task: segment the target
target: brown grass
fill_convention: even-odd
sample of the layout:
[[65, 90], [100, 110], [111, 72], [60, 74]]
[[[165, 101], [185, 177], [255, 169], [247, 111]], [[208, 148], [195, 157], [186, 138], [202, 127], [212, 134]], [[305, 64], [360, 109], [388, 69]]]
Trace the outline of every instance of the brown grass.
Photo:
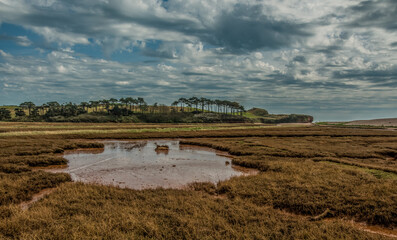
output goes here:
[[32, 172], [12, 173], [0, 173], [0, 205], [5, 205], [13, 203], [19, 203], [23, 201], [31, 200], [33, 194], [37, 193], [43, 189], [57, 186], [60, 183], [68, 181], [71, 181], [70, 176], [67, 174], [62, 173], [56, 174], [40, 171], [36, 171]]
[[[289, 161], [293, 160], [298, 161], [309, 159], [316, 161], [328, 161], [348, 164], [397, 173], [397, 137], [378, 137], [377, 135], [364, 137], [360, 136], [339, 137], [322, 135], [323, 136], [281, 137], [277, 137], [259, 138], [255, 137], [249, 138], [224, 138], [220, 139], [204, 138], [192, 140], [185, 140], [181, 143], [206, 146], [222, 150], [228, 151], [234, 155], [256, 155], [252, 157], [237, 158], [236, 163], [244, 161], [251, 164], [246, 167], [255, 167], [253, 161], [258, 164], [275, 159]], [[241, 162], [240, 165], [245, 165]]]
[[[0, 137], [0, 220], [0, 238], [21, 239], [214, 239], [384, 239], [380, 236], [363, 232], [340, 221], [333, 222], [321, 220], [312, 223], [309, 219], [322, 214], [328, 209], [328, 216], [366, 222], [372, 224], [393, 227], [397, 227], [397, 165], [396, 161], [397, 143], [397, 133], [392, 131], [359, 129], [347, 129], [312, 127], [254, 128], [239, 129], [231, 125], [222, 125], [222, 129], [181, 131], [175, 129], [181, 125], [146, 125], [141, 127], [154, 131], [140, 132], [86, 132], [67, 134], [6, 136]], [[185, 143], [207, 146], [226, 151], [234, 155], [232, 163], [261, 170], [258, 175], [234, 178], [216, 185], [205, 183], [194, 183], [186, 190], [166, 190], [160, 189], [139, 191], [103, 186], [71, 183], [68, 175], [37, 171], [31, 167], [61, 165], [67, 163], [60, 153], [66, 150], [81, 148], [102, 148], [103, 144], [93, 141], [99, 139], [143, 139], [147, 138], [183, 138]], [[60, 186], [56, 191], [35, 204], [28, 211], [22, 211], [16, 204], [30, 199], [44, 188]], [[65, 124], [65, 130], [75, 129], [96, 128], [85, 124]], [[54, 125], [32, 123], [29, 127], [48, 129]], [[10, 123], [7, 132], [19, 131], [23, 125], [14, 125]], [[105, 124], [104, 130], [130, 126], [114, 124]], [[169, 126], [173, 131], [165, 131]], [[190, 129], [198, 129], [191, 125]]]
[[63, 139], [39, 139], [15, 139], [0, 139], [0, 204], [19, 203], [31, 199], [33, 194], [37, 193], [43, 189], [56, 186], [65, 181], [71, 181], [70, 176], [66, 174], [56, 174], [40, 171], [32, 171], [32, 167], [42, 167], [56, 165], [66, 165], [68, 161], [59, 154], [66, 150], [81, 148], [94, 148], [92, 147], [102, 148], [103, 144], [98, 142], [74, 141]]
[[[276, 208], [285, 209], [293, 213], [315, 216], [329, 208], [335, 216], [353, 218], [359, 221], [365, 221], [371, 224], [379, 224], [387, 226], [397, 226], [397, 198], [397, 162], [394, 154], [397, 149], [397, 138], [362, 137], [334, 138], [320, 136], [318, 137], [284, 138], [275, 137], [271, 138], [228, 138], [218, 139], [206, 138], [182, 141], [182, 143], [200, 145], [228, 151], [238, 156], [233, 158], [233, 163], [247, 167], [252, 167], [263, 171], [262, 174], [239, 179], [233, 179], [220, 184], [216, 190], [228, 194], [230, 198], [240, 197], [261, 205], [271, 205]], [[339, 162], [359, 167], [348, 169], [342, 166], [327, 163], [331, 158], [336, 159], [343, 158]]]
[[195, 191], [173, 190], [147, 190], [141, 191], [125, 190], [112, 187], [96, 186], [80, 184], [66, 184], [48, 197], [34, 205], [29, 211], [25, 212], [14, 208], [8, 211], [9, 220], [0, 222], [0, 235], [6, 238], [33, 239], [386, 239], [374, 234], [369, 234], [345, 225], [339, 222], [311, 222], [299, 217], [289, 215], [267, 206], [259, 206], [241, 199], [216, 199], [207, 194]]

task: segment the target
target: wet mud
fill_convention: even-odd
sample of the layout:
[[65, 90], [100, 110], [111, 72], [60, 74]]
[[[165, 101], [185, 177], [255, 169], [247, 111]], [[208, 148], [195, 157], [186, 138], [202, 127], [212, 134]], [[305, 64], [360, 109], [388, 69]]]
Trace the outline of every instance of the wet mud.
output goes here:
[[257, 173], [251, 170], [235, 166], [231, 163], [231, 159], [227, 153], [214, 150], [210, 148], [182, 145], [176, 140], [146, 140], [144, 141], [104, 141], [105, 147], [102, 151], [66, 151], [64, 156], [69, 162], [67, 168], [52, 170], [58, 172], [65, 172], [70, 174], [73, 180], [82, 182], [116, 186], [124, 188], [138, 189], [155, 188], [159, 187], [168, 188], [183, 188], [190, 183], [195, 182], [209, 182], [216, 183], [220, 181], [226, 180], [234, 176], [249, 175]]

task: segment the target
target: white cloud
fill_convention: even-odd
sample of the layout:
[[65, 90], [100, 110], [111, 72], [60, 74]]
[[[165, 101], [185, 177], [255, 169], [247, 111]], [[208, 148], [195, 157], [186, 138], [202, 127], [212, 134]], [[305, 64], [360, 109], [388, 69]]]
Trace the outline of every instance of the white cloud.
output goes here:
[[11, 55], [7, 53], [0, 49], [0, 55], [3, 57], [10, 57]]
[[[47, 58], [27, 56], [20, 57], [6, 49], [0, 50], [0, 83], [10, 85], [14, 83], [19, 87], [40, 89], [50, 97], [63, 96], [75, 100], [77, 96], [86, 97], [88, 89], [93, 89], [90, 97], [137, 95], [155, 98], [161, 95], [165, 101], [193, 94], [218, 97], [241, 98], [268, 107], [288, 109], [287, 105], [295, 104], [290, 108], [313, 109], [313, 105], [326, 109], [330, 105], [342, 108], [348, 106], [376, 107], [382, 102], [392, 102], [396, 89], [394, 72], [397, 64], [396, 46], [397, 32], [384, 28], [377, 23], [368, 28], [351, 26], [358, 17], [348, 9], [358, 4], [361, 0], [335, 0], [313, 1], [286, 0], [281, 2], [277, 0], [262, 1], [252, 0], [243, 1], [233, 0], [170, 0], [166, 2], [154, 0], [97, 0], [77, 1], [45, 0], [0, 0], [0, 21], [20, 25], [41, 35], [51, 45], [59, 50], [43, 50], [41, 54], [47, 54]], [[86, 57], [75, 45], [100, 46], [108, 59]], [[17, 36], [12, 40], [24, 47], [35, 46], [27, 36]], [[118, 62], [111, 53], [122, 51], [131, 59]], [[254, 29], [264, 29], [270, 36], [251, 34]], [[289, 33], [296, 31], [296, 37]], [[276, 40], [283, 40], [281, 45]]]
[[60, 73], [67, 73], [67, 69], [62, 65], [60, 65], [56, 67], [57, 71]]
[[24, 46], [26, 47], [31, 45], [33, 43], [26, 37], [28, 36], [18, 36], [16, 37], [17, 41], [16, 39], [17, 44], [22, 45], [20, 46]]
[[52, 42], [65, 43], [69, 45], [82, 44], [88, 44], [90, 43], [87, 37], [82, 34], [71, 32], [61, 32], [60, 30], [49, 27], [32, 27], [32, 31], [33, 30], [44, 37], [48, 42]]
[[123, 86], [131, 84], [127, 81], [117, 81], [116, 84], [119, 85]]
[[168, 82], [163, 80], [159, 80], [158, 82], [157, 80], [157, 84], [161, 86], [168, 86], [171, 84]]

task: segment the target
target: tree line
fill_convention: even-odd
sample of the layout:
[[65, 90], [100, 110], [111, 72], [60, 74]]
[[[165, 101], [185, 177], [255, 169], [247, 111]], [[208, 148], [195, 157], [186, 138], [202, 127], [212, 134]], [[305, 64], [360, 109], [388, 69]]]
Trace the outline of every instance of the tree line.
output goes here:
[[[175, 101], [169, 106], [162, 104], [155, 103], [152, 105], [148, 105], [144, 98], [140, 97], [137, 98], [129, 97], [118, 99], [114, 98], [83, 102], [78, 104], [70, 102], [61, 104], [55, 101], [48, 102], [41, 105], [37, 105], [30, 101], [21, 103], [19, 106], [13, 109], [15, 117], [24, 118], [22, 117], [35, 118], [48, 118], [58, 116], [69, 117], [87, 113], [100, 114], [106, 113], [107, 114], [117, 116], [129, 116], [135, 114], [154, 114], [158, 113], [162, 114], [173, 113], [215, 113], [225, 115], [241, 115], [245, 110], [243, 106], [237, 102], [222, 100], [213, 100], [201, 97], [181, 98]], [[0, 108], [0, 120], [9, 120], [12, 118], [11, 111], [6, 108]]]
[[225, 114], [238, 114], [236, 113], [242, 114], [245, 110], [244, 106], [243, 106], [237, 102], [234, 102], [226, 100], [213, 100], [206, 98], [202, 98], [193, 97], [189, 98], [180, 98], [173, 102], [171, 106], [176, 106], [180, 105], [181, 112], [185, 110], [187, 106], [188, 111], [192, 111], [199, 112], [200, 109], [202, 113], [205, 111], [209, 112], [213, 112]]

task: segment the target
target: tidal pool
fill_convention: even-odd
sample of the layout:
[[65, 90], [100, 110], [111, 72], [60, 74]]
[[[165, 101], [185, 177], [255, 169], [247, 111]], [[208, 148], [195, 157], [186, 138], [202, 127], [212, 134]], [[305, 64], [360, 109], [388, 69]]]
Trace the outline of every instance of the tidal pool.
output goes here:
[[141, 189], [161, 187], [166, 188], [182, 188], [188, 184], [194, 182], [210, 182], [214, 183], [231, 178], [231, 177], [249, 174], [246, 170], [232, 166], [231, 159], [227, 157], [227, 154], [208, 148], [185, 145], [180, 145], [178, 140], [149, 140], [145, 141], [104, 141], [105, 146], [103, 150], [92, 150], [94, 151], [81, 150], [66, 152], [64, 156], [69, 162], [67, 168], [61, 171], [69, 173], [74, 181], [103, 184], [135, 189]]

